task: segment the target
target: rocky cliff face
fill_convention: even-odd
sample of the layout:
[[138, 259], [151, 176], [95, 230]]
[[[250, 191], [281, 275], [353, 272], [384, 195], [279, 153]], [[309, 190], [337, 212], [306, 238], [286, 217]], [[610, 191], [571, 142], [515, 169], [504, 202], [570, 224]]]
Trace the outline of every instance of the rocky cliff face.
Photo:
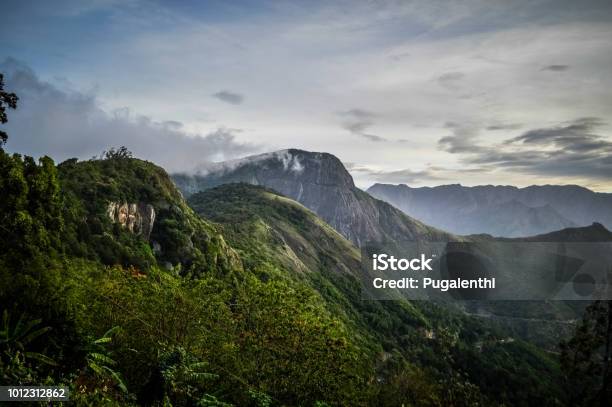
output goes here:
[[263, 185], [297, 201], [313, 211], [346, 238], [358, 246], [370, 241], [378, 242], [398, 240], [444, 240], [455, 239], [451, 235], [426, 225], [407, 216], [387, 203], [375, 199], [355, 186], [351, 176], [338, 158], [330, 154], [291, 149], [246, 158], [219, 164], [198, 175], [174, 175], [173, 180], [186, 196], [223, 184], [242, 182], [257, 185]]
[[107, 214], [112, 221], [119, 224], [133, 233], [139, 235], [148, 240], [151, 234], [155, 220], [155, 211], [152, 205], [144, 203], [109, 202], [107, 209]]

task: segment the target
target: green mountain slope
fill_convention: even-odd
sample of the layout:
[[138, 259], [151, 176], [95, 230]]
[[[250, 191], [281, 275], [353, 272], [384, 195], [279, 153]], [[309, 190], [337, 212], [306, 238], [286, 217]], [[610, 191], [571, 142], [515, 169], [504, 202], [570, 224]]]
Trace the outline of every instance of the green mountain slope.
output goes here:
[[146, 162], [119, 155], [82, 162], [70, 160], [57, 167], [47, 157], [38, 164], [31, 159], [0, 153], [0, 190], [3, 196], [0, 240], [0, 313], [4, 315], [0, 332], [0, 376], [3, 382], [14, 384], [54, 384], [69, 387], [77, 405], [224, 405], [220, 400], [239, 405], [285, 405], [312, 404], [319, 400], [335, 404], [367, 405], [373, 391], [366, 381], [371, 377], [366, 361], [344, 323], [331, 315], [316, 292], [304, 284], [276, 278], [266, 283], [244, 268], [238, 255], [225, 241], [217, 228], [193, 213], [162, 169]]
[[[209, 224], [195, 215], [187, 205], [164, 170], [151, 163], [131, 158], [113, 158], [80, 162], [69, 160], [58, 166], [59, 178], [69, 210], [66, 214], [66, 228], [67, 246], [72, 254], [101, 261], [105, 264], [135, 265], [146, 268], [155, 264], [163, 265], [182, 274], [201, 274], [208, 271], [226, 271], [240, 267], [240, 262], [231, 250], [226, 246], [222, 236]], [[109, 214], [110, 205], [129, 211], [122, 213]], [[149, 230], [134, 230], [138, 223], [150, 223]]]
[[328, 306], [337, 314], [345, 316], [345, 320], [361, 328], [361, 334], [368, 339], [372, 350], [381, 350], [371, 341], [378, 335], [366, 329], [374, 325], [386, 326], [387, 340], [401, 336], [420, 327], [426, 327], [427, 323], [423, 314], [407, 302], [402, 303], [362, 301], [360, 287], [357, 276], [361, 266], [359, 250], [312, 212], [296, 202], [268, 189], [241, 184], [230, 184], [191, 196], [188, 203], [202, 216], [220, 224], [224, 234], [239, 253], [247, 269], [251, 270], [263, 281], [278, 277], [303, 282], [315, 287], [327, 301]]
[[[315, 289], [325, 302], [325, 307], [348, 327], [352, 339], [367, 353], [380, 381], [378, 396], [391, 404], [437, 402], [444, 404], [464, 390], [465, 403], [477, 400], [486, 404], [492, 400], [500, 400], [499, 383], [503, 383], [503, 400], [509, 404], [518, 404], [546, 393], [549, 401], [561, 396], [554, 379], [559, 373], [554, 362], [537, 349], [518, 340], [505, 340], [507, 334], [488, 321], [477, 320], [428, 302], [388, 301], [365, 301], [361, 299], [360, 286], [356, 276], [360, 267], [359, 253], [354, 246], [302, 205], [265, 188], [244, 184], [228, 184], [190, 196], [189, 203], [196, 212], [220, 225], [227, 239], [245, 261], [245, 268], [254, 272], [262, 280], [284, 278], [306, 283]], [[410, 397], [423, 395], [412, 386], [427, 386], [430, 397], [417, 401]], [[501, 376], [487, 376], [488, 369], [498, 372]]]

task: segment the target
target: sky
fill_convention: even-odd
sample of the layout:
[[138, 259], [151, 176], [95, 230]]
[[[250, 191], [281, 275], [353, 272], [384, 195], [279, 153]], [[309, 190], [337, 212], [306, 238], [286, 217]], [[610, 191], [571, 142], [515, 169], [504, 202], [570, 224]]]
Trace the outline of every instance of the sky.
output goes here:
[[376, 182], [425, 186], [446, 184], [485, 185], [579, 184], [597, 191], [612, 192], [612, 1], [433, 1], [206, 1], [76, 0], [38, 1], [4, 0], [0, 5], [0, 72], [5, 74], [6, 89], [20, 96], [18, 110], [9, 112], [9, 123], [1, 127], [10, 134], [6, 149], [34, 156], [49, 155], [59, 161], [73, 157], [88, 159], [110, 148], [125, 145], [137, 156], [158, 163], [171, 172], [189, 172], [213, 162], [287, 148], [329, 152], [341, 158], [361, 188]]

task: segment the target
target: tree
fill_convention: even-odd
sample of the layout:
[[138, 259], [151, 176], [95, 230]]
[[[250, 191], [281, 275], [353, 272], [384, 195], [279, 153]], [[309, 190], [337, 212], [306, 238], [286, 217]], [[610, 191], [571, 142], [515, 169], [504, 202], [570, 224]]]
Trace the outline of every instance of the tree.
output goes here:
[[[8, 109], [16, 109], [17, 105], [18, 98], [16, 94], [7, 92], [4, 91], [4, 75], [0, 73], [0, 123], [3, 124], [7, 123], [8, 119], [6, 111]], [[8, 136], [5, 132], [0, 130], [0, 147], [8, 140]]]
[[612, 384], [610, 380], [610, 357], [612, 337], [612, 301], [596, 301], [587, 308], [583, 319], [577, 327], [574, 336], [569, 340], [561, 343], [561, 362], [566, 381], [570, 405], [596, 405], [598, 401], [601, 406], [608, 405], [609, 398], [612, 393]]
[[129, 159], [133, 157], [133, 156], [132, 152], [128, 150], [125, 146], [122, 146], [117, 149], [113, 148], [111, 148], [107, 151], [103, 152], [102, 157], [103, 159], [110, 160], [116, 160]]

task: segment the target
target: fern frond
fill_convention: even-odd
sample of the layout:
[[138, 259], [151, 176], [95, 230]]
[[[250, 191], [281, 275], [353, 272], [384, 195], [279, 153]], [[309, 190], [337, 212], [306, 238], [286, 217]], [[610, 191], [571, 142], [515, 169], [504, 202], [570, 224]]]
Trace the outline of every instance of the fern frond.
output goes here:
[[121, 328], [119, 327], [121, 326], [114, 326], [104, 333], [103, 337], [111, 337], [116, 333], [118, 333]]
[[[37, 319], [24, 322], [23, 319], [23, 314], [19, 320], [14, 330], [14, 335], [15, 339], [23, 339], [35, 326], [39, 325], [42, 321], [41, 319]], [[26, 343], [28, 342], [24, 342], [24, 344]]]
[[33, 341], [33, 340], [51, 330], [51, 327], [44, 327], [37, 330], [31, 332], [24, 336], [20, 341], [22, 344], [26, 345]]
[[111, 337], [102, 337], [98, 339], [97, 339], [92, 342], [94, 344], [102, 344], [109, 343], [113, 340], [112, 339]]
[[53, 360], [53, 359], [43, 354], [36, 352], [25, 352], [24, 355], [28, 358], [37, 360], [48, 365], [55, 366], [59, 365]]
[[116, 361], [105, 355], [100, 353], [92, 352], [87, 355], [88, 359], [90, 359], [97, 362], [102, 362], [112, 366], [116, 364]]
[[128, 391], [126, 386], [121, 377], [119, 373], [110, 368], [106, 366], [102, 367], [107, 371], [114, 380], [118, 386], [123, 392], [127, 393]]
[[105, 374], [103, 368], [94, 362], [90, 361], [88, 363], [88, 367], [93, 370], [96, 374], [101, 375]]

